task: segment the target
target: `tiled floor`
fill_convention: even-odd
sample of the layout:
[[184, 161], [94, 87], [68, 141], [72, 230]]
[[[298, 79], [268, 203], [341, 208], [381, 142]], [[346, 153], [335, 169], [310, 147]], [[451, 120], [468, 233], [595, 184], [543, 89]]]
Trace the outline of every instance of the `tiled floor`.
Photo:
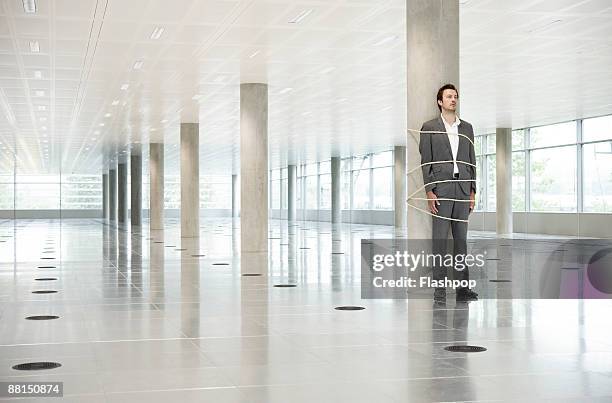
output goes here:
[[[221, 219], [203, 221], [200, 243], [180, 239], [177, 220], [167, 220], [167, 231], [150, 233], [147, 228], [131, 233], [104, 224], [101, 220], [35, 220], [3, 221], [0, 225], [0, 381], [64, 381], [64, 402], [337, 402], [518, 401], [612, 401], [612, 303], [608, 300], [535, 300], [487, 299], [465, 305], [450, 300], [446, 307], [435, 307], [430, 300], [360, 300], [360, 238], [388, 238], [394, 234], [390, 227], [347, 224], [333, 240], [330, 224], [306, 222], [287, 228], [287, 222], [270, 221], [269, 277], [241, 277], [239, 250], [239, 222]], [[58, 361], [63, 366], [52, 370], [32, 372], [13, 371], [12, 365], [32, 361]], [[466, 354], [444, 351], [449, 344], [466, 343], [487, 347], [487, 352]], [[26, 315], [59, 315], [60, 319], [48, 321], [25, 321]], [[333, 310], [337, 305], [362, 305], [366, 310], [344, 312]], [[55, 294], [31, 294], [33, 290], [57, 289]], [[294, 283], [296, 288], [273, 288], [273, 284]], [[43, 277], [53, 277], [57, 281], [36, 281]]]

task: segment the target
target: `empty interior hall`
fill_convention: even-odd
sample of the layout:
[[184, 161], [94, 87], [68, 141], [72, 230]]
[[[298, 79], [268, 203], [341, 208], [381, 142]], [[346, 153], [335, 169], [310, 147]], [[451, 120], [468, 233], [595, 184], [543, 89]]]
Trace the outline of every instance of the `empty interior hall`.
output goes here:
[[[600, 402], [612, 400], [612, 229], [612, 1], [599, 0], [0, 0], [0, 399], [37, 403], [53, 396], [67, 402], [364, 402], [529, 401]], [[401, 271], [372, 269], [372, 250], [391, 258], [398, 247], [412, 249], [442, 240], [451, 257], [481, 255], [481, 265], [464, 270], [458, 267], [418, 267], [429, 279], [449, 281], [415, 290], [398, 280]]]

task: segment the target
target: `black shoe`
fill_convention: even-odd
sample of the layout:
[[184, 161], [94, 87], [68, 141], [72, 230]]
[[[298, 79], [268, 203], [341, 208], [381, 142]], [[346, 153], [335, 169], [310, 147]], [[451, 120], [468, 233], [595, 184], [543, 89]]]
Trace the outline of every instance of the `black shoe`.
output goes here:
[[473, 301], [478, 300], [478, 294], [468, 288], [462, 288], [457, 290], [456, 299], [460, 301]]
[[446, 302], [446, 289], [444, 288], [436, 288], [434, 294], [434, 302]]

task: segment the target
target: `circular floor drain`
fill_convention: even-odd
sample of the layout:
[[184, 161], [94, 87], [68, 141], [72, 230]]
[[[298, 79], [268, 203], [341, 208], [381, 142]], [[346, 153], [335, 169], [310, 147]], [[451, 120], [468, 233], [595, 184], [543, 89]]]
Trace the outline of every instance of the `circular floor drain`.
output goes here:
[[229, 266], [229, 263], [214, 263], [211, 265], [216, 266]]
[[43, 370], [52, 369], [56, 368], [61, 367], [61, 363], [51, 362], [32, 362], [28, 363], [17, 364], [11, 368], [18, 370], [26, 371]]
[[38, 290], [36, 291], [32, 291], [33, 294], [47, 294], [56, 293], [59, 291], [53, 290]]
[[499, 258], [487, 258], [484, 260], [489, 261], [498, 261], [501, 259]]
[[175, 251], [185, 251], [188, 249], [184, 248], [179, 248], [175, 249]]
[[338, 306], [340, 307], [336, 307], [335, 310], [348, 311], [353, 311], [364, 310], [365, 308], [366, 307], [356, 306]]
[[56, 278], [36, 278], [35, 281], [55, 281], [59, 279]]
[[195, 254], [190, 256], [194, 257], [204, 257], [207, 255], [203, 254]]
[[245, 277], [254, 276], [261, 276], [261, 274], [259, 273], [245, 273], [243, 274], [241, 275], [243, 276], [247, 276]]
[[32, 316], [29, 316], [24, 319], [31, 320], [52, 320], [60, 318], [58, 317], [60, 316], [48, 315], [36, 315]]
[[510, 282], [513, 280], [503, 279], [493, 279], [489, 280], [490, 282], [499, 283], [505, 283]]
[[467, 353], [474, 352], [483, 352], [487, 350], [485, 347], [468, 345], [451, 345], [453, 346], [448, 346], [444, 348], [445, 350], [453, 352], [463, 352]]
[[175, 245], [165, 245], [166, 248], [174, 248], [177, 246]]
[[339, 255], [344, 254], [344, 252], [332, 252], [332, 255]]
[[294, 284], [275, 284], [274, 287], [283, 288], [288, 288], [295, 287], [298, 285]]
[[54, 269], [57, 267], [55, 266], [37, 266], [37, 268], [42, 269]]
[[562, 267], [561, 270], [582, 270], [582, 268], [578, 267]]

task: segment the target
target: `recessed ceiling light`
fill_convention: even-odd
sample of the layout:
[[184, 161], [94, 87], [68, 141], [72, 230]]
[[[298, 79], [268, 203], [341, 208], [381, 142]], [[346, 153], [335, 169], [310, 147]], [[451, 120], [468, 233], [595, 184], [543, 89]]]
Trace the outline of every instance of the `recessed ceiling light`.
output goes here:
[[29, 45], [30, 49], [31, 52], [36, 53], [40, 52], [40, 45], [38, 41], [29, 41]]
[[46, 93], [42, 90], [36, 90], [35, 93], [36, 96], [39, 97], [43, 97], [45, 94]]
[[34, 72], [34, 78], [38, 79], [42, 79], [42, 72], [38, 70]]
[[396, 35], [392, 35], [385, 37], [380, 40], [373, 45], [374, 46], [381, 46], [390, 42], [397, 40], [399, 37]]
[[119, 100], [115, 100], [113, 101], [112, 101], [111, 105], [114, 106], [118, 105], [119, 104]]
[[151, 128], [150, 131], [152, 132], [154, 132], [158, 129], [154, 128]]
[[86, 147], [85, 150], [88, 151], [89, 149], [89, 147]]
[[347, 98], [339, 98], [337, 101], [337, 102], [342, 103], [347, 101]]
[[46, 126], [42, 126], [41, 129], [42, 130], [44, 131], [48, 129], [47, 128]]
[[169, 121], [166, 119], [164, 119], [160, 122], [162, 123], [166, 123]]
[[92, 137], [92, 138], [90, 139], [94, 141], [98, 139], [96, 137]]
[[257, 56], [260, 52], [258, 49], [257, 51], [256, 51], [249, 56], [250, 60], [251, 59]]
[[319, 73], [322, 74], [328, 74], [332, 72], [337, 68], [335, 67], [329, 67], [324, 69]]
[[25, 13], [36, 13], [37, 9], [35, 0], [23, 0], [23, 8]]
[[112, 116], [111, 113], [107, 113], [103, 116], [108, 117]]
[[120, 89], [123, 90], [127, 90], [129, 88], [129, 84], [125, 83], [126, 84], [121, 85]]
[[285, 88], [283, 90], [279, 91], [279, 94], [284, 94], [289, 92], [293, 90], [293, 88], [289, 87]]
[[93, 131], [95, 132], [93, 133], [97, 135], [101, 133], [100, 132], [99, 130], [95, 130], [97, 131]]
[[150, 38], [155, 40], [159, 39], [164, 31], [164, 28], [162, 27], [155, 27], [150, 37]]
[[98, 125], [102, 127], [106, 125], [104, 123], [100, 123], [100, 124]]
[[196, 101], [200, 99], [203, 96], [199, 94], [197, 94], [193, 96], [192, 99], [192, 100], [196, 100]]
[[39, 105], [38, 108], [39, 111], [46, 111], [46, 106], [44, 105]]
[[141, 60], [139, 60], [135, 62], [133, 66], [134, 69], [137, 70], [141, 69], [143, 67], [143, 63], [145, 63]]
[[299, 23], [311, 14], [314, 11], [311, 9], [307, 10], [305, 10], [298, 14], [296, 17], [289, 21], [290, 24], [297, 24]]

